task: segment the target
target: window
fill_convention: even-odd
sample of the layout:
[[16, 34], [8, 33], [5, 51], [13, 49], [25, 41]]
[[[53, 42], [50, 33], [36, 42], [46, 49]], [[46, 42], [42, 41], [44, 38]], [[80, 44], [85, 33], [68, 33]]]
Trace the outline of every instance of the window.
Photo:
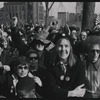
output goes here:
[[39, 12], [43, 12], [43, 7], [39, 6]]
[[13, 11], [15, 11], [15, 6], [13, 6]]
[[43, 20], [44, 18], [43, 13], [39, 13], [39, 20]]
[[21, 6], [19, 6], [19, 11], [21, 11]]
[[22, 19], [22, 13], [19, 13], [20, 19]]
[[14, 11], [14, 6], [12, 6], [12, 11]]
[[7, 7], [6, 5], [5, 10], [8, 11], [8, 6]]
[[14, 12], [13, 14], [13, 18], [15, 16]]
[[0, 12], [0, 18], [4, 17], [3, 16], [2, 12], [1, 14]]
[[24, 10], [24, 5], [22, 5], [22, 10]]
[[42, 5], [42, 2], [40, 2], [40, 5]]
[[16, 13], [16, 17], [18, 17], [18, 13]]
[[10, 5], [9, 7], [9, 11], [11, 11]]
[[11, 17], [11, 12], [10, 14], [9, 12], [10, 20], [12, 16]]

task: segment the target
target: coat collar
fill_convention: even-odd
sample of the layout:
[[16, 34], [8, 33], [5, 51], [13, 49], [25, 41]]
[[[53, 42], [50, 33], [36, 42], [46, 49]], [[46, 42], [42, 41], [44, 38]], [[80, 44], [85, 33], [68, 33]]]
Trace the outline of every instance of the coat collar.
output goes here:
[[97, 71], [100, 66], [100, 57], [97, 62], [93, 64], [96, 69]]
[[87, 64], [87, 69], [89, 65], [93, 65], [93, 66], [97, 71], [99, 69], [100, 65], [100, 57], [96, 63], [88, 63], [88, 60], [87, 62], [86, 66]]

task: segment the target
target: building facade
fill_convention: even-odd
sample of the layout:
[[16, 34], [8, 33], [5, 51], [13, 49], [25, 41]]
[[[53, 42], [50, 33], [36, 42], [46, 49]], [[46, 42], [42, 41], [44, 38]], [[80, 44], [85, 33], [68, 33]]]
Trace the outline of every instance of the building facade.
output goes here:
[[66, 12], [58, 12], [58, 19], [61, 20], [61, 26], [64, 26], [66, 24], [66, 20], [67, 16], [66, 17]]
[[1, 8], [0, 11], [0, 23], [1, 25], [4, 21], [4, 15], [3, 11], [4, 13], [4, 8]]
[[80, 14], [83, 12], [83, 2], [76, 2], [76, 15], [77, 13]]
[[60, 22], [61, 25], [59, 26], [64, 26], [66, 23], [67, 19], [67, 15], [66, 11], [62, 2], [60, 4], [59, 2], [58, 15], [58, 19], [61, 20], [61, 24]]
[[2, 23], [9, 23], [10, 25], [12, 18], [12, 17], [17, 16], [20, 24], [23, 24], [28, 23], [32, 21], [33, 22], [40, 22], [38, 23], [44, 22], [44, 10], [42, 2], [5, 2], [4, 5], [2, 13], [3, 13], [3, 19], [5, 20], [2, 20]]

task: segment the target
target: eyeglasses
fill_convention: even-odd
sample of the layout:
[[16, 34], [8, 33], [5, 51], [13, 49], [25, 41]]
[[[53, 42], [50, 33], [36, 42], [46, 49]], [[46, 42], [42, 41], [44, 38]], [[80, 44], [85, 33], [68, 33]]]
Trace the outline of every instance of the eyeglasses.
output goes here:
[[45, 45], [42, 41], [38, 40], [36, 40], [36, 45], [42, 44], [40, 45]]
[[100, 51], [100, 50], [90, 50], [91, 53], [93, 53], [97, 52], [99, 55]]
[[19, 64], [18, 69], [22, 69], [20, 70], [24, 69], [28, 69], [28, 66], [26, 65], [24, 66], [20, 65]]
[[38, 60], [38, 57], [29, 57], [30, 60]]

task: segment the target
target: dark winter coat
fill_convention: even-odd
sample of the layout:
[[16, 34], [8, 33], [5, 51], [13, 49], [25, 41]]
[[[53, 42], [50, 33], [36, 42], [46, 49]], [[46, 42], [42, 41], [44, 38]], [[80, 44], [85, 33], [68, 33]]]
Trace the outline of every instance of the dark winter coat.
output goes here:
[[45, 94], [44, 86], [45, 82], [46, 70], [44, 67], [38, 66], [38, 69], [35, 71], [29, 71], [33, 74], [32, 75], [39, 77], [42, 82], [42, 86], [40, 87], [37, 83], [35, 89], [37, 94], [41, 97], [43, 98], [45, 96], [44, 92]]
[[61, 65], [57, 64], [54, 66], [50, 66], [52, 67], [47, 70], [46, 81], [45, 87], [46, 91], [45, 93], [46, 97], [50, 98], [54, 98], [58, 99], [61, 98], [65, 98], [63, 99], [67, 98], [68, 92], [68, 91], [73, 90], [78, 86], [85, 83], [85, 66], [83, 62], [79, 60], [77, 60], [76, 64], [74, 66], [70, 67], [68, 66], [70, 65], [65, 66], [67, 67], [67, 71], [65, 75], [63, 73], [61, 67]]
[[27, 52], [30, 48], [29, 46], [24, 43], [21, 39], [21, 37], [19, 33], [20, 30], [19, 29], [17, 25], [15, 28], [14, 26], [11, 30], [11, 34], [12, 40], [14, 44], [14, 45], [18, 50], [20, 54], [20, 55], [24, 55], [25, 56]]

